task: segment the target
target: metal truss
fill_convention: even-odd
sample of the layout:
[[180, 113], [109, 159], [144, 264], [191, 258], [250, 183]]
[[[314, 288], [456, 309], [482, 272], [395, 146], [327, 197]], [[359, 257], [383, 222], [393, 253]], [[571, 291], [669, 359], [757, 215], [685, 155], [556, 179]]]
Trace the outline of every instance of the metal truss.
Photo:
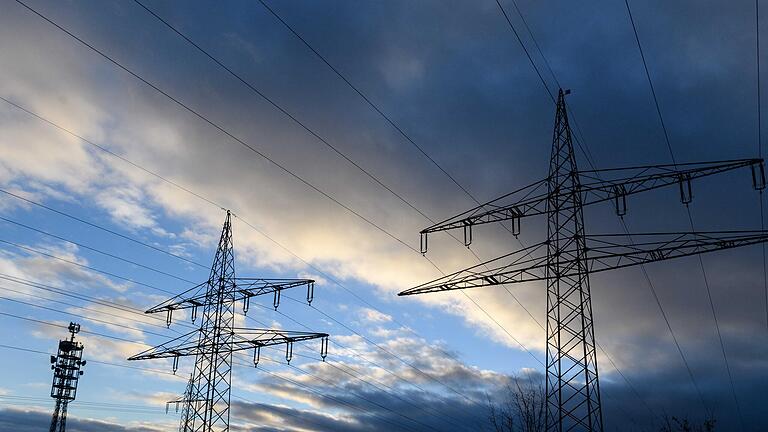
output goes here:
[[82, 358], [84, 347], [82, 343], [75, 341], [75, 336], [80, 330], [80, 324], [70, 323], [68, 328], [70, 333], [70, 338], [59, 342], [57, 355], [50, 358], [51, 368], [54, 372], [51, 393], [51, 397], [55, 399], [56, 403], [50, 426], [49, 432], [65, 432], [66, 426], [68, 403], [75, 400], [79, 379], [84, 373], [81, 369], [87, 363]]
[[[618, 215], [625, 215], [627, 207], [626, 198], [630, 195], [669, 186], [680, 186], [681, 200], [690, 202], [692, 195], [691, 181], [697, 179], [741, 168], [748, 167], [752, 170], [753, 183], [758, 187], [765, 184], [763, 159], [742, 159], [711, 162], [705, 162], [670, 165], [641, 166], [576, 172], [580, 179], [578, 192], [568, 187], [561, 187], [550, 194], [546, 189], [548, 179], [544, 179], [513, 192], [500, 197], [422, 230], [422, 253], [426, 252], [427, 237], [429, 233], [458, 229], [463, 229], [465, 233], [465, 245], [471, 244], [471, 230], [473, 226], [496, 222], [512, 221], [513, 228], [519, 233], [520, 219], [528, 217], [548, 214], [547, 205], [549, 199], [559, 199], [574, 193], [580, 194], [580, 207], [609, 201], [613, 201]], [[564, 203], [560, 211], [573, 210], [572, 204]]]
[[623, 217], [627, 211], [627, 197], [634, 194], [669, 187], [678, 187], [682, 204], [688, 205], [693, 197], [692, 181], [746, 167], [750, 169], [753, 188], [761, 191], [766, 185], [763, 159], [748, 159], [666, 165], [654, 165], [586, 171], [578, 171], [565, 102], [565, 93], [561, 88], [558, 97], [549, 174], [543, 179], [424, 229], [420, 232], [422, 253], [427, 253], [429, 233], [459, 229], [464, 231], [464, 244], [471, 245], [473, 226], [505, 221], [516, 236], [521, 230], [521, 219], [546, 215], [548, 225], [547, 240], [401, 292], [402, 296], [535, 281], [547, 281], [546, 362], [546, 431], [601, 431], [605, 429], [602, 415], [589, 274], [658, 261], [768, 242], [768, 231], [683, 232], [632, 234], [632, 243], [621, 243], [626, 234], [588, 235], [584, 230], [583, 207], [600, 203], [612, 203], [617, 216]]
[[286, 361], [290, 362], [293, 351], [293, 343], [314, 339], [323, 339], [321, 346], [321, 358], [325, 360], [328, 334], [286, 331], [269, 329], [255, 329], [235, 327], [235, 303], [243, 301], [243, 312], [247, 314], [250, 298], [270, 294], [274, 294], [273, 307], [279, 307], [280, 294], [283, 290], [303, 286], [307, 286], [307, 301], [312, 302], [314, 281], [309, 279], [285, 279], [239, 278], [235, 276], [231, 215], [228, 210], [209, 277], [205, 282], [148, 310], [147, 313], [166, 312], [168, 326], [172, 321], [172, 314], [174, 310], [190, 309], [192, 322], [197, 320], [198, 309], [203, 309], [199, 329], [131, 357], [127, 360], [141, 360], [165, 358], [172, 358], [174, 374], [178, 368], [180, 357], [195, 357], [194, 369], [183, 397], [170, 403], [183, 404], [183, 409], [180, 424], [180, 432], [228, 432], [230, 420], [231, 377], [234, 352], [254, 349], [254, 365], [258, 364], [261, 348], [284, 344], [286, 348]]
[[[594, 273], [658, 261], [750, 245], [768, 241], [768, 231], [720, 231], [718, 232], [697, 232], [655, 233], [633, 234], [634, 243], [629, 245], [617, 243], [615, 239], [626, 238], [625, 234], [585, 235], [586, 245], [585, 268], [578, 267], [578, 259], [574, 259], [575, 251], [572, 245], [559, 261], [563, 276], [577, 276], [584, 273]], [[506, 284], [547, 280], [548, 255], [532, 257], [546, 247], [546, 243], [541, 243], [531, 247], [491, 260], [404, 291], [398, 294], [402, 296]]]

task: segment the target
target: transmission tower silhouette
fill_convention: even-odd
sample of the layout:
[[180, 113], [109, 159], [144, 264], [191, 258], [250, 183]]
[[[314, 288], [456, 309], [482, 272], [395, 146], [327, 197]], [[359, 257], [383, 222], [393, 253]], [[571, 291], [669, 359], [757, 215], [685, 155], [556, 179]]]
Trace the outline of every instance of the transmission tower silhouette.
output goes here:
[[82, 343], [75, 341], [75, 336], [80, 330], [80, 325], [71, 322], [68, 327], [70, 334], [69, 339], [59, 340], [57, 356], [50, 356], [51, 368], [54, 372], [51, 393], [51, 397], [55, 399], [56, 403], [50, 426], [49, 432], [65, 432], [66, 426], [68, 404], [75, 399], [80, 376], [84, 374], [81, 367], [86, 365], [86, 361], [82, 359], [84, 347]]
[[314, 293], [314, 281], [310, 279], [273, 279], [236, 277], [232, 233], [231, 214], [228, 210], [208, 280], [150, 309], [146, 313], [167, 313], [167, 326], [171, 325], [173, 311], [189, 309], [193, 324], [197, 320], [198, 308], [202, 308], [202, 318], [198, 329], [131, 357], [127, 360], [140, 360], [166, 358], [172, 359], [174, 374], [178, 368], [180, 357], [195, 356], [195, 365], [183, 397], [170, 403], [183, 404], [180, 428], [181, 432], [229, 432], [230, 413], [231, 376], [234, 352], [253, 350], [254, 367], [258, 365], [261, 348], [285, 344], [286, 348], [286, 362], [292, 361], [293, 343], [314, 339], [321, 339], [320, 357], [325, 360], [328, 344], [328, 334], [264, 329], [240, 328], [235, 326], [235, 303], [242, 301], [243, 313], [247, 314], [251, 297], [274, 294], [273, 306], [278, 309], [281, 292], [286, 289], [303, 286], [307, 286], [307, 302], [311, 303]]
[[[402, 296], [534, 281], [546, 281], [547, 290], [546, 357], [546, 431], [605, 431], [602, 415], [589, 274], [663, 260], [767, 242], [768, 231], [669, 232], [665, 233], [587, 235], [584, 228], [583, 206], [612, 202], [617, 215], [623, 217], [627, 211], [627, 197], [632, 194], [668, 187], [678, 186], [682, 203], [688, 205], [692, 199], [692, 180], [741, 168], [750, 168], [753, 187], [757, 190], [765, 189], [765, 173], [763, 159], [749, 159], [578, 171], [565, 100], [570, 91], [559, 89], [548, 177], [422, 230], [420, 234], [421, 253], [427, 253], [429, 233], [459, 229], [463, 230], [465, 246], [472, 244], [472, 226], [495, 222], [506, 223], [516, 237], [520, 232], [522, 218], [546, 215], [548, 225], [547, 240], [401, 292]], [[620, 243], [624, 237], [636, 238], [628, 244]]]

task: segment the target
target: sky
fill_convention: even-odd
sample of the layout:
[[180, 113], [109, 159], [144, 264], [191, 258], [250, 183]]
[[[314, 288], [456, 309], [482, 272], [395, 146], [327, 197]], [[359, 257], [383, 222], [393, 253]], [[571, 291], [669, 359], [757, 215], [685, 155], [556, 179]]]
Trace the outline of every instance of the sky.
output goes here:
[[[0, 430], [33, 431], [47, 426], [53, 406], [49, 358], [70, 321], [80, 322], [87, 363], [68, 426], [73, 431], [163, 431], [177, 428], [178, 415], [164, 406], [183, 392], [193, 361], [185, 358], [174, 376], [170, 361], [127, 362], [128, 357], [192, 329], [189, 317], [178, 313], [169, 329], [164, 318], [141, 312], [206, 279], [227, 208], [232, 211], [237, 275], [316, 279], [315, 300], [308, 306], [300, 289], [285, 294], [276, 312], [269, 297], [252, 301], [243, 325], [330, 333], [328, 360], [322, 363], [317, 340], [298, 346], [289, 366], [281, 349], [266, 350], [257, 369], [248, 354], [236, 357], [232, 393], [233, 431], [367, 431], [489, 430], [487, 400], [503, 400], [510, 378], [543, 375], [545, 286], [534, 283], [405, 297], [397, 292], [517, 249], [521, 244], [498, 225], [478, 228], [470, 251], [451, 237], [432, 235], [426, 259], [419, 252], [419, 230], [490, 199], [546, 177], [555, 106], [495, 1], [265, 2], [327, 61], [327, 65], [259, 2], [145, 1], [148, 8], [187, 37], [188, 42], [134, 1], [23, 1], [60, 28], [15, 1], [3, 0], [0, 7], [0, 291], [0, 366], [8, 372], [0, 386]], [[579, 2], [517, 0], [501, 2], [548, 87], [566, 87], [575, 129], [597, 167], [735, 159], [761, 156], [758, 133], [754, 3], [700, 0], [629, 2], [670, 142], [667, 146], [624, 1]], [[607, 431], [655, 431], [665, 415], [701, 420], [712, 413], [720, 431], [768, 430], [763, 403], [768, 385], [768, 320], [762, 248], [752, 246], [715, 253], [593, 275], [591, 281], [603, 410]], [[698, 230], [760, 229], [760, 196], [751, 187], [749, 171], [741, 170], [694, 182], [691, 215]], [[674, 188], [630, 197], [625, 222], [632, 232], [689, 231], [687, 213]], [[610, 203], [585, 209], [586, 230], [594, 234], [623, 232]], [[520, 241], [538, 244], [546, 234], [545, 219], [524, 220]], [[587, 170], [585, 154], [577, 153], [577, 164]], [[190, 40], [212, 55], [220, 64], [198, 51]], [[329, 64], [359, 90], [363, 97], [336, 74]]]

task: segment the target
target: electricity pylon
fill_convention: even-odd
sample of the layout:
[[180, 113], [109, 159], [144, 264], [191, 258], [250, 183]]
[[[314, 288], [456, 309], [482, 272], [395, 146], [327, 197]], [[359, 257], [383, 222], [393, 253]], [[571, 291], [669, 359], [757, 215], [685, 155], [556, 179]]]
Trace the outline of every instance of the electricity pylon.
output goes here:
[[632, 234], [635, 240], [626, 245], [619, 242], [626, 234], [587, 235], [584, 228], [583, 206], [612, 201], [617, 215], [623, 217], [627, 210], [627, 196], [668, 186], [678, 186], [682, 203], [688, 205], [692, 198], [692, 180], [741, 168], [750, 168], [754, 189], [761, 190], [766, 187], [763, 159], [750, 159], [581, 171], [577, 167], [565, 101], [566, 92], [561, 89], [558, 96], [552, 149], [548, 177], [429, 227], [421, 231], [421, 251], [426, 254], [429, 233], [462, 229], [466, 247], [472, 242], [472, 226], [507, 221], [509, 231], [518, 236], [522, 219], [545, 214], [548, 222], [548, 240], [401, 292], [400, 296], [535, 281], [547, 281], [546, 363], [546, 431], [604, 431], [601, 406], [589, 274], [657, 261], [760, 243], [768, 241], [768, 231], [738, 231]]
[[86, 365], [86, 361], [82, 357], [84, 347], [82, 343], [75, 341], [75, 336], [80, 330], [80, 324], [70, 323], [68, 328], [71, 338], [59, 341], [57, 356], [50, 356], [51, 368], [54, 372], [51, 393], [51, 397], [55, 399], [56, 403], [50, 426], [49, 432], [65, 432], [66, 426], [68, 403], [75, 400], [79, 379], [84, 373], [80, 368]]
[[180, 427], [181, 432], [229, 432], [230, 410], [231, 376], [234, 352], [253, 349], [254, 353], [254, 365], [258, 364], [261, 347], [286, 344], [286, 361], [291, 361], [293, 343], [313, 339], [321, 338], [321, 356], [324, 360], [327, 354], [328, 334], [265, 329], [235, 328], [235, 302], [243, 301], [243, 314], [248, 312], [250, 297], [273, 294], [275, 309], [279, 304], [281, 292], [286, 289], [302, 286], [307, 286], [307, 301], [312, 302], [315, 281], [308, 279], [282, 279], [240, 278], [235, 276], [234, 257], [232, 238], [231, 214], [228, 210], [208, 280], [150, 309], [146, 313], [166, 312], [167, 316], [167, 326], [171, 325], [173, 310], [189, 310], [192, 322], [197, 320], [198, 308], [202, 308], [202, 318], [198, 329], [131, 357], [127, 360], [172, 358], [174, 372], [178, 370], [179, 357], [195, 356], [194, 369], [184, 395], [178, 402], [184, 404]]

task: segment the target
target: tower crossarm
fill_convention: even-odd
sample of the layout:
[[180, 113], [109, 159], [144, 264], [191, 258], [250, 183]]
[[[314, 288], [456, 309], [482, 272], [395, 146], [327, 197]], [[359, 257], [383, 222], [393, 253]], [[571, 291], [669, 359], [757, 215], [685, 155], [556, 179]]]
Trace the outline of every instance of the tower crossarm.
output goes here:
[[196, 356], [204, 353], [227, 350], [233, 352], [304, 341], [330, 337], [325, 333], [317, 333], [268, 329], [258, 329], [236, 328], [234, 337], [231, 341], [221, 345], [206, 344], [200, 344], [197, 339], [198, 330], [194, 331], [130, 357], [128, 360], [139, 360]]
[[[309, 279], [276, 279], [254, 278], [234, 278], [235, 288], [235, 293], [233, 301], [239, 301], [247, 298], [269, 294], [296, 287], [305, 286], [311, 291], [316, 281]], [[211, 298], [207, 293], [206, 287], [210, 283], [206, 281], [158, 305], [147, 310], [146, 313], [153, 313], [192, 308], [201, 307], [207, 303], [215, 302], [216, 298]]]
[[751, 168], [753, 185], [758, 189], [765, 186], [763, 158], [744, 159], [676, 164], [653, 165], [584, 171], [579, 171], [580, 187], [583, 198], [583, 206], [611, 200], [620, 199], [628, 195], [660, 188], [667, 186], [680, 186], [682, 194], [687, 194], [690, 189], [689, 185], [692, 180], [722, 173], [742, 168]]
[[547, 195], [547, 179], [543, 179], [511, 192], [426, 228], [422, 230], [420, 234], [425, 234], [462, 228], [468, 225], [476, 225], [494, 222], [499, 222], [512, 219], [516, 217], [524, 217], [544, 213]]
[[[580, 205], [584, 206], [609, 201], [615, 201], [617, 212], [621, 213], [626, 207], [625, 200], [628, 195], [669, 186], [680, 186], [682, 200], [690, 199], [692, 180], [746, 167], [751, 168], [753, 187], [760, 189], [765, 188], [765, 179], [763, 159], [746, 159], [662, 165], [654, 165], [586, 171], [579, 171], [579, 189], [582, 199]], [[426, 236], [430, 233], [458, 229], [464, 229], [466, 245], [471, 242], [471, 227], [494, 222], [512, 221], [512, 229], [515, 233], [519, 232], [520, 219], [547, 213], [547, 200], [553, 197], [547, 190], [545, 179], [515, 191], [424, 229], [420, 233], [422, 237], [422, 252], [426, 252]], [[570, 189], [551, 192], [564, 196], [574, 192]]]
[[[633, 266], [652, 262], [768, 242], [768, 231], [750, 231], [682, 232], [632, 234], [633, 241], [629, 244], [621, 243], [621, 239], [626, 239], [626, 234], [589, 235], [585, 236], [587, 247], [586, 270], [582, 270], [576, 265], [577, 253], [566, 251], [551, 259], [558, 260], [559, 268], [566, 270], [560, 277], [576, 277], [585, 271], [592, 273]], [[539, 248], [547, 243], [542, 243], [435, 280], [404, 291], [397, 295], [401, 296], [505, 284], [546, 280], [547, 256], [534, 257]]]

